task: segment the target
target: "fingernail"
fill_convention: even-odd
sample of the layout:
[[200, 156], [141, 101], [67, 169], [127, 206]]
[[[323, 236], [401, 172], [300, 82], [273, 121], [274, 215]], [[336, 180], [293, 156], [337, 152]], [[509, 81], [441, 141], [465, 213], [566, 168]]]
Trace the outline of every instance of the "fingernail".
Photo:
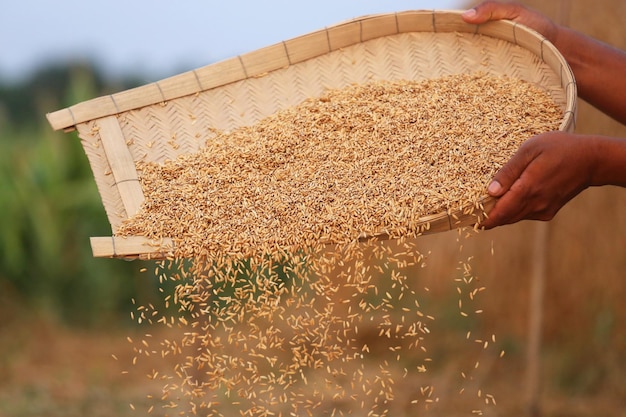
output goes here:
[[494, 180], [493, 180], [489, 185], [487, 190], [490, 195], [494, 196], [498, 196], [500, 195], [502, 191], [502, 187], [500, 183], [498, 181]]
[[476, 14], [476, 10], [472, 8], [473, 9], [469, 9], [462, 13], [462, 16], [466, 18], [473, 18]]

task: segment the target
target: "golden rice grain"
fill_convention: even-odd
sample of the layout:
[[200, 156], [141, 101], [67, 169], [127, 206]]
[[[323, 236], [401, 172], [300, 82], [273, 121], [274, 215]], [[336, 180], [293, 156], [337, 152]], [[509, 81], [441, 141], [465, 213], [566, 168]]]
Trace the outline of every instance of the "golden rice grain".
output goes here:
[[146, 200], [140, 212], [120, 226], [116, 233], [121, 236], [138, 235], [156, 239], [172, 237], [179, 256], [199, 256], [216, 253], [247, 256], [260, 251], [271, 252], [323, 243], [344, 243], [356, 241], [360, 236], [385, 235], [393, 238], [419, 235], [418, 221], [428, 214], [454, 211], [466, 207], [473, 208], [484, 194], [487, 182], [526, 138], [534, 134], [558, 128], [560, 111], [547, 94], [531, 84], [510, 78], [472, 74], [422, 81], [375, 82], [329, 91], [322, 98], [314, 98], [248, 126], [228, 132], [219, 132], [208, 140], [203, 150], [162, 164], [139, 162], [138, 167]]
[[[165, 236], [174, 240], [174, 258], [154, 269], [161, 285], [174, 285], [164, 300], [165, 309], [177, 309], [168, 317], [152, 305], [138, 306], [130, 316], [137, 321], [182, 329], [180, 340], [160, 340], [160, 352], [147, 349], [155, 344], [144, 339], [136, 343], [133, 364], [141, 354], [177, 359], [173, 369], [154, 371], [147, 377], [165, 381], [161, 398], [165, 408], [176, 408], [185, 400], [188, 406], [181, 414], [222, 415], [224, 402], [245, 416], [294, 415], [353, 415], [358, 406], [372, 416], [385, 416], [414, 403], [434, 408], [440, 400], [431, 384], [412, 390], [406, 404], [394, 405], [398, 401], [397, 384], [411, 375], [427, 373], [431, 360], [427, 338], [437, 330], [435, 317], [420, 306], [419, 296], [431, 292], [426, 286], [419, 293], [405, 271], [424, 265], [427, 255], [418, 250], [414, 238], [432, 226], [422, 218], [432, 213], [481, 212], [480, 200], [490, 179], [528, 136], [559, 127], [560, 111], [543, 91], [528, 83], [510, 78], [471, 74], [424, 81], [375, 82], [333, 90], [246, 127], [227, 132], [211, 132], [204, 148], [196, 154], [185, 155], [162, 164], [139, 162], [137, 167], [146, 200], [138, 214], [120, 225], [117, 236], [144, 236], [157, 241]], [[483, 313], [472, 306], [483, 289], [471, 269], [471, 258], [460, 263], [456, 280], [460, 316]], [[393, 246], [372, 238], [395, 239]], [[485, 351], [490, 345], [485, 339], [477, 339]], [[382, 287], [377, 277], [384, 277], [388, 285]], [[461, 373], [463, 379], [472, 380], [472, 374]]]

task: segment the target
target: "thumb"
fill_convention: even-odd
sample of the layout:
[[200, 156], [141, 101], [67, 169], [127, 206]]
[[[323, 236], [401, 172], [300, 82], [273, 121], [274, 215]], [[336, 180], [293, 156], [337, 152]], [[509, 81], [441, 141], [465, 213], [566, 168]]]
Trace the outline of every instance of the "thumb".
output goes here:
[[524, 171], [528, 165], [529, 162], [527, 157], [522, 152], [518, 151], [494, 176], [487, 189], [488, 194], [494, 197], [500, 197], [507, 192]]
[[462, 14], [462, 18], [468, 23], [475, 24], [481, 24], [493, 20], [500, 20], [504, 19], [513, 20], [519, 17], [521, 6], [515, 3], [503, 3], [492, 1], [486, 1], [471, 9], [467, 10]]

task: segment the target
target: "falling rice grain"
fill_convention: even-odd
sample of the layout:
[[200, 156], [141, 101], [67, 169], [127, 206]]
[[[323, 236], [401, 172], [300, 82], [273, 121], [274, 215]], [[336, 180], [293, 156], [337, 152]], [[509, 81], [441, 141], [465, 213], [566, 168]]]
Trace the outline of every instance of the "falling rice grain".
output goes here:
[[[155, 241], [170, 237], [174, 241], [173, 262], [155, 267], [161, 285], [173, 281], [177, 284], [164, 305], [179, 307], [180, 317], [159, 315], [158, 323], [184, 329], [182, 339], [162, 341], [161, 357], [180, 357], [171, 375], [157, 374], [168, 383], [163, 389], [163, 401], [176, 408], [175, 398], [203, 398], [203, 411], [213, 412], [221, 398], [240, 409], [240, 415], [312, 415], [332, 398], [349, 399], [372, 415], [385, 415], [394, 399], [394, 376], [385, 358], [375, 375], [364, 367], [380, 343], [399, 360], [406, 355], [416, 356], [428, 352], [422, 340], [431, 332], [420, 320], [436, 318], [421, 311], [417, 298], [402, 305], [410, 287], [400, 270], [424, 263], [424, 257], [408, 240], [436, 226], [422, 219], [432, 213], [450, 213], [450, 223], [457, 222], [456, 211], [483, 217], [481, 202], [487, 182], [529, 136], [558, 128], [561, 112], [546, 93], [529, 83], [510, 78], [473, 74], [423, 81], [373, 82], [330, 91], [251, 125], [230, 131], [212, 132], [201, 151], [160, 163], [138, 161], [137, 168], [145, 200], [139, 212], [118, 227], [117, 236], [143, 236]], [[388, 290], [371, 281], [373, 271], [389, 273], [393, 284]], [[153, 306], [137, 308], [138, 322], [149, 321], [159, 313]], [[460, 268], [464, 285], [475, 283], [469, 260]], [[377, 244], [373, 236], [397, 240], [400, 250]], [[438, 402], [430, 385], [421, 389], [427, 405]], [[321, 369], [332, 375], [333, 383], [320, 382], [313, 371]], [[350, 375], [348, 365], [358, 367], [342, 387], [335, 374]], [[358, 340], [367, 329], [377, 339], [368, 344]], [[402, 311], [401, 323], [393, 323], [392, 313]], [[426, 365], [415, 365], [418, 375], [427, 372]], [[194, 259], [190, 266], [183, 266], [184, 258]], [[192, 400], [190, 412], [195, 414], [198, 407]], [[473, 301], [480, 288], [468, 293]], [[174, 134], [168, 146], [178, 146]], [[168, 270], [180, 270], [168, 277]], [[274, 392], [285, 393], [278, 400]], [[329, 405], [329, 414], [338, 410]]]

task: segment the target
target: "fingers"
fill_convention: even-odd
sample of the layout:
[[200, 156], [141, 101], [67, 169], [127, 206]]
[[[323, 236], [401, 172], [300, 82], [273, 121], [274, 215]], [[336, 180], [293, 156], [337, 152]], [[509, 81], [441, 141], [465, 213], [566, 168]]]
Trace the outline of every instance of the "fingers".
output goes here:
[[518, 3], [503, 3], [492, 1], [485, 1], [474, 8], [470, 9], [463, 13], [462, 17], [467, 23], [480, 24], [493, 20], [498, 20], [505, 19], [514, 20], [520, 16], [520, 12], [524, 9]]
[[492, 196], [498, 199], [494, 207], [489, 211], [488, 216], [481, 222], [480, 226], [485, 229], [490, 229], [499, 226], [513, 223], [520, 220], [514, 217], [526, 212], [522, 206], [527, 201], [519, 198], [519, 190], [511, 189], [511, 185], [508, 185], [506, 189], [499, 181], [494, 178], [490, 184], [487, 191]]
[[489, 185], [487, 190], [489, 195], [495, 197], [500, 197], [505, 191], [503, 188], [501, 183], [497, 180], [493, 179]]
[[520, 194], [517, 190], [514, 189], [500, 197], [495, 205], [489, 213], [487, 218], [480, 223], [480, 227], [487, 230], [499, 226], [515, 223], [523, 219], [526, 214], [527, 210], [526, 204], [527, 200], [519, 198]]
[[481, 223], [481, 227], [488, 229], [502, 225], [514, 223], [523, 219], [526, 214], [526, 210], [524, 206], [528, 203], [528, 184], [522, 177], [523, 173], [535, 158], [537, 153], [534, 149], [533, 144], [537, 139], [534, 137], [526, 141], [520, 148], [498, 172], [494, 176], [487, 189], [489, 195], [499, 199], [493, 209], [489, 213], [489, 217]]
[[480, 226], [487, 229], [524, 220], [551, 220], [560, 208], [589, 185], [590, 160], [588, 156], [588, 144], [581, 140], [573, 140], [571, 135], [560, 132], [550, 132], [532, 137], [524, 142], [513, 156], [495, 175], [487, 190], [490, 195], [499, 199]]
[[461, 15], [465, 22], [472, 24], [481, 24], [486, 22], [504, 19], [514, 21], [530, 28], [541, 34], [549, 40], [554, 43], [557, 37], [559, 29], [557, 25], [545, 16], [518, 3], [501, 2], [493, 1], [485, 1], [474, 8], [467, 11]]
[[525, 150], [528, 148], [523, 145], [513, 156], [494, 176], [487, 190], [488, 194], [494, 197], [500, 197], [510, 190], [513, 185], [519, 178], [533, 158], [534, 157]]

